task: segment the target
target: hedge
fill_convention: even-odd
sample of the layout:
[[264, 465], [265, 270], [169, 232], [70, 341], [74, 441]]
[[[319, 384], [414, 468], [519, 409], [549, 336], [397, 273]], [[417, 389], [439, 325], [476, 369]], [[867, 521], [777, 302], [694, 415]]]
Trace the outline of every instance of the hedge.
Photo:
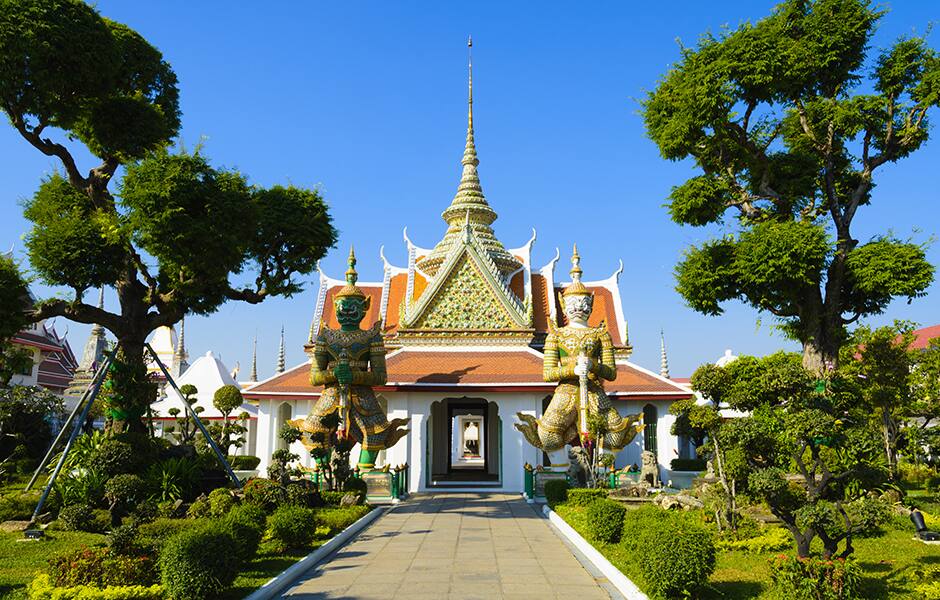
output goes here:
[[231, 534], [215, 523], [209, 523], [200, 527], [184, 530], [168, 538], [160, 551], [160, 561], [161, 581], [169, 599], [174, 600], [205, 600], [218, 597], [229, 587], [237, 574], [241, 562], [237, 551], [233, 552], [238, 546], [238, 542]]
[[158, 585], [148, 586], [112, 586], [101, 588], [84, 585], [69, 587], [55, 587], [52, 583], [50, 577], [45, 574], [39, 574], [27, 585], [27, 599], [32, 600], [160, 600], [164, 599], [162, 587]]
[[572, 488], [567, 490], [567, 504], [575, 506], [587, 506], [599, 499], [604, 499], [608, 497], [608, 490], [597, 488]]
[[616, 501], [607, 499], [598, 499], [593, 501], [587, 506], [586, 515], [589, 529], [588, 534], [591, 539], [609, 544], [617, 543], [621, 537], [626, 509], [622, 504]]
[[563, 480], [550, 480], [544, 483], [544, 492], [547, 504], [551, 507], [566, 502], [568, 489], [568, 483]]

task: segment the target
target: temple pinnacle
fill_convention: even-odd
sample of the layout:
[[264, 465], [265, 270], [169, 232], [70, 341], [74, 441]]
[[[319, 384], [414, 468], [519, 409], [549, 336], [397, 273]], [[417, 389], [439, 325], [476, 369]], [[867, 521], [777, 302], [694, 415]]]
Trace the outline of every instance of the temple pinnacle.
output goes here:
[[284, 329], [283, 324], [281, 328], [281, 333], [279, 349], [276, 371], [278, 373], [283, 373], [285, 370], [285, 340]]
[[485, 198], [477, 169], [479, 164], [474, 137], [472, 76], [472, 38], [468, 38], [468, 119], [465, 148], [461, 161], [462, 171], [457, 191], [450, 205], [443, 211], [442, 216], [448, 226], [445, 236], [430, 253], [417, 261], [417, 266], [430, 275], [435, 275], [451, 249], [461, 242], [467, 214], [472, 225], [477, 239], [481, 246], [489, 255], [504, 276], [517, 270], [520, 264], [503, 246], [495, 236], [491, 227], [497, 216]]
[[251, 367], [249, 381], [254, 382], [258, 381], [257, 372], [257, 335], [255, 335], [253, 342], [253, 349]]
[[665, 378], [670, 378], [664, 334], [663, 330], [661, 328], [661, 366], [660, 375]]

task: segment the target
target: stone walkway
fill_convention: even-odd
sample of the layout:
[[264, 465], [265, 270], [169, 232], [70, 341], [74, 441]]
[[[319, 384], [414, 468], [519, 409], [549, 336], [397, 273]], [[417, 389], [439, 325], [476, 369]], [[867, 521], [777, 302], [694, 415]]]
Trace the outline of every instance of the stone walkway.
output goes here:
[[335, 599], [474, 599], [478, 598], [591, 600], [611, 597], [583, 566], [546, 520], [518, 496], [494, 494], [448, 494], [416, 496], [382, 516], [330, 559], [307, 573], [287, 590], [283, 597], [292, 600]]

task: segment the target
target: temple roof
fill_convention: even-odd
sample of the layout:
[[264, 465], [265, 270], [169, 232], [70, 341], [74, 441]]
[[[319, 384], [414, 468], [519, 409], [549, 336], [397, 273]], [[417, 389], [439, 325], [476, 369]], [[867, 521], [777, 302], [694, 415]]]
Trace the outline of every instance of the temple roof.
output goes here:
[[[542, 354], [530, 348], [517, 348], [495, 349], [430, 349], [404, 348], [390, 353], [387, 358], [388, 384], [373, 388], [377, 391], [436, 391], [477, 389], [496, 392], [529, 391], [551, 393], [556, 384], [542, 379]], [[632, 363], [624, 361], [617, 364], [617, 378], [604, 386], [611, 397], [626, 400], [675, 399], [691, 397], [689, 390]], [[310, 385], [310, 364], [304, 363], [244, 391], [246, 398], [252, 399], [318, 396], [322, 388]]]
[[[211, 352], [207, 352], [204, 356], [199, 357], [180, 377], [175, 379], [178, 387], [188, 384], [194, 385], [197, 389], [197, 401], [193, 407], [199, 406], [205, 409], [200, 414], [200, 419], [215, 419], [222, 418], [222, 414], [213, 406], [213, 398], [216, 390], [226, 385], [238, 385], [223, 362]], [[185, 410], [181, 397], [172, 388], [167, 387], [165, 397], [152, 405], [151, 409], [155, 418], [170, 418], [169, 409], [178, 408], [181, 412]], [[257, 418], [257, 408], [246, 403], [234, 411], [230, 416], [236, 416], [243, 411], [248, 412], [251, 418]]]

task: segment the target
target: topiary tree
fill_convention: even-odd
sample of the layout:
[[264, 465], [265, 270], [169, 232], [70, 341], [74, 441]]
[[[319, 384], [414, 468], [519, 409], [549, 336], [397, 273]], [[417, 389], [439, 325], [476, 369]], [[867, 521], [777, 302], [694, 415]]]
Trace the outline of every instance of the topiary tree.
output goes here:
[[231, 435], [239, 436], [246, 431], [245, 427], [237, 423], [230, 423], [229, 415], [244, 403], [243, 397], [237, 385], [225, 385], [216, 390], [213, 397], [213, 405], [223, 416], [223, 423], [215, 437], [223, 453], [228, 455], [230, 447], [234, 444], [236, 448], [241, 446], [244, 442], [243, 438], [233, 440]]
[[[821, 380], [802, 366], [800, 355], [781, 352], [764, 358], [742, 357], [724, 368], [723, 377], [701, 378], [712, 384], [702, 393], [750, 416], [730, 420], [721, 428], [719, 436], [726, 448], [734, 448], [734, 454], [725, 450], [725, 468], [732, 474], [740, 492], [765, 503], [791, 533], [799, 556], [809, 557], [811, 542], [818, 537], [822, 543], [824, 558], [847, 557], [853, 553], [852, 536], [873, 528], [871, 500], [865, 493], [883, 484], [888, 478], [877, 431], [870, 426], [868, 407], [838, 371]], [[696, 373], [707, 372], [715, 367], [705, 366]]]
[[868, 55], [870, 38], [883, 14], [868, 0], [786, 0], [758, 23], [747, 23], [718, 35], [705, 34], [694, 48], [682, 48], [681, 57], [646, 98], [642, 108], [646, 130], [666, 160], [693, 159], [700, 173], [672, 189], [669, 199], [670, 216], [678, 224], [700, 226], [731, 221], [735, 233], [689, 248], [676, 268], [677, 290], [694, 310], [711, 315], [721, 314], [723, 303], [736, 299], [779, 318], [786, 333], [803, 344], [803, 365], [817, 373], [837, 364], [847, 325], [866, 315], [881, 313], [894, 297], [921, 297], [933, 279], [934, 269], [926, 260], [923, 246], [901, 240], [887, 233], [860, 245], [851, 230], [858, 209], [874, 201], [875, 172], [882, 166], [903, 160], [928, 140], [928, 112], [940, 104], [940, 57], [922, 37], [902, 38], [873, 57]]
[[[176, 439], [178, 443], [182, 445], [191, 443], [194, 439], [198, 431], [198, 428], [195, 421], [190, 415], [190, 411], [174, 407], [169, 409], [168, 414], [175, 418], [176, 425], [165, 428], [167, 432], [172, 434]], [[179, 388], [182, 395], [181, 400], [185, 403], [192, 407], [197, 401], [198, 388], [191, 384], [185, 384]], [[203, 407], [197, 405], [192, 411], [198, 414], [204, 411]]]
[[[180, 118], [177, 76], [156, 48], [127, 26], [104, 18], [82, 0], [0, 0], [0, 107], [18, 133], [39, 152], [58, 159], [64, 171], [47, 177], [25, 207], [25, 215], [33, 224], [25, 240], [31, 267], [45, 283], [70, 289], [73, 296], [40, 301], [27, 317], [33, 321], [59, 316], [83, 323], [97, 323], [112, 332], [118, 341], [110, 425], [114, 431], [146, 431], [141, 419], [150, 400], [143, 346], [151, 330], [178, 322], [186, 313], [211, 314], [229, 299], [257, 303], [271, 296], [290, 296], [302, 289], [296, 277], [311, 272], [336, 238], [325, 203], [317, 191], [277, 186], [267, 189], [249, 185], [245, 176], [235, 171], [214, 168], [200, 151], [171, 154], [165, 150], [178, 133]], [[121, 309], [111, 312], [82, 301], [88, 287], [113, 286]], [[84, 172], [69, 148], [54, 139], [54, 130], [82, 143], [101, 163]], [[124, 173], [115, 196], [108, 187], [121, 166]], [[248, 284], [239, 288], [229, 281], [235, 273]]]
[[931, 340], [925, 349], [913, 352], [913, 365], [910, 376], [912, 400], [906, 411], [908, 419], [908, 450], [915, 462], [919, 461], [927, 453], [940, 454], [940, 428], [936, 427], [936, 422], [940, 420], [940, 337]]

